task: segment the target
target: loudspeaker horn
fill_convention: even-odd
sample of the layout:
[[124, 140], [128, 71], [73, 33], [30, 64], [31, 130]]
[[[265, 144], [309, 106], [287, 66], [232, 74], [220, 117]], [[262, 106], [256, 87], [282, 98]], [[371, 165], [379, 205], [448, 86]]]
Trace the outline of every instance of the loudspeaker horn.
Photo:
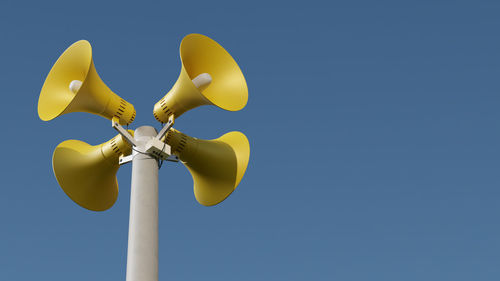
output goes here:
[[217, 139], [211, 140], [202, 140], [188, 136], [174, 129], [170, 129], [164, 138], [163, 141], [171, 146], [172, 154], [177, 155], [182, 162], [188, 169], [192, 176], [194, 184], [194, 193], [196, 198], [199, 203], [206, 206], [210, 206], [218, 204], [228, 197], [236, 188], [240, 182], [245, 172], [248, 165], [250, 153], [250, 148], [248, 140], [243, 133], [235, 131], [227, 133]]
[[[122, 155], [127, 155], [131, 153], [131, 146], [125, 141], [121, 135], [118, 135], [107, 142], [94, 146], [78, 140], [68, 140], [61, 143], [57, 146], [53, 154], [53, 170], [56, 178], [63, 191], [77, 204], [87, 209], [95, 211], [103, 211], [108, 209], [115, 203], [118, 193], [118, 186], [116, 176], [119, 166], [119, 157]], [[129, 133], [133, 135], [133, 131], [129, 130]]]
[[63, 114], [74, 112], [86, 112], [96, 114], [109, 119], [115, 117], [119, 117], [119, 123], [123, 125], [130, 124], [135, 118], [136, 112], [132, 104], [129, 103], [110, 90], [103, 82], [96, 71], [92, 57], [92, 49], [90, 43], [85, 40], [80, 40], [72, 45], [61, 55], [53, 66], [45, 81], [40, 94], [38, 105], [38, 113], [41, 120], [46, 121], [51, 120]]
[[[228, 52], [216, 42], [208, 37], [200, 34], [190, 34], [183, 38], [180, 47], [180, 57], [182, 65], [179, 77], [172, 89], [158, 102], [154, 105], [154, 115], [157, 120], [162, 123], [166, 123], [171, 115], [177, 118], [188, 110], [203, 105], [214, 105], [226, 110], [233, 111], [241, 110], [246, 105], [248, 98], [248, 91], [246, 82], [243, 74], [238, 65]], [[201, 80], [201, 84], [196, 85], [196, 79]]]

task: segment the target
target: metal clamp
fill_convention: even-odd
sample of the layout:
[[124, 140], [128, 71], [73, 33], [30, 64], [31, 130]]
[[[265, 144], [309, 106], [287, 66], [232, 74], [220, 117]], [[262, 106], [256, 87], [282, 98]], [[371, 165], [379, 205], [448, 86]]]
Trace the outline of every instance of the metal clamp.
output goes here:
[[159, 140], [167, 133], [169, 129], [171, 129], [174, 124], [174, 115], [170, 115], [168, 122], [165, 125], [160, 131], [155, 138], [155, 139]]
[[134, 147], [138, 146], [135, 140], [134, 137], [131, 136], [126, 129], [125, 129], [119, 124], [119, 120], [117, 117], [113, 117], [112, 120], [112, 127], [116, 130], [124, 137], [126, 141]]
[[133, 159], [133, 155], [131, 154], [126, 156], [122, 155], [119, 158], [119, 165], [121, 165], [131, 162]]

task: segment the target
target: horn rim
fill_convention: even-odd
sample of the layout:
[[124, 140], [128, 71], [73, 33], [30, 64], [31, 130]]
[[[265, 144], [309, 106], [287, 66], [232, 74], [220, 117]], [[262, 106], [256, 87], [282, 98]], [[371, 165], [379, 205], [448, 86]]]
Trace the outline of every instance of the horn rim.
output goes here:
[[237, 131], [233, 131], [228, 133], [227, 133], [217, 139], [224, 142], [230, 146], [235, 152], [237, 160], [238, 167], [237, 168], [237, 175], [236, 182], [234, 186], [234, 190], [238, 186], [246, 172], [250, 158], [250, 145], [248, 139], [244, 133]]
[[[195, 45], [195, 41], [205, 40], [207, 44], [206, 47], [219, 51], [222, 56], [233, 68], [235, 73], [234, 73], [232, 81], [236, 77], [242, 88], [232, 92], [233, 99], [229, 100], [227, 96], [220, 96], [215, 93], [211, 94], [210, 86], [202, 92], [200, 92], [208, 101], [222, 109], [230, 111], [238, 111], [244, 108], [248, 101], [248, 88], [245, 77], [237, 62], [225, 48], [214, 40], [207, 36], [201, 34], [193, 33], [187, 35], [182, 39], [179, 50], [180, 58], [182, 65], [191, 80], [201, 73], [193, 73], [186, 66], [186, 59], [187, 55], [185, 53], [190, 46]], [[214, 80], [212, 83], [219, 79], [212, 73], [206, 72], [211, 75]], [[233, 100], [236, 97], [241, 97], [238, 101]], [[203, 52], [207, 52], [206, 48]], [[240, 93], [233, 93], [238, 92]]]
[[57, 102], [56, 94], [54, 94], [54, 88], [58, 88], [61, 78], [59, 73], [64, 72], [65, 65], [76, 52], [81, 52], [79, 59], [81, 62], [80, 68], [84, 70], [79, 73], [79, 77], [83, 83], [84, 82], [92, 64], [92, 48], [90, 44], [87, 40], [79, 40], [67, 48], [59, 57], [50, 70], [45, 80], [40, 93], [38, 104], [38, 114], [41, 120], [45, 121], [49, 121], [61, 115], [74, 99], [78, 93], [73, 93], [69, 88], [69, 81], [65, 89], [63, 88], [56, 90], [65, 92], [65, 101], [61, 102]]

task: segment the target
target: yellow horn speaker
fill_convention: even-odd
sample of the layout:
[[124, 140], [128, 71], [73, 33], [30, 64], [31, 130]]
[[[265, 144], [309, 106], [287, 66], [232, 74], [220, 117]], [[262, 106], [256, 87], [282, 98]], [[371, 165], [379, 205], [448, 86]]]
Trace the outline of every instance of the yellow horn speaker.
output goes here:
[[250, 153], [250, 148], [248, 140], [244, 134], [236, 131], [230, 132], [214, 140], [203, 140], [190, 137], [174, 129], [170, 129], [164, 139], [165, 142], [171, 146], [171, 150], [173, 154], [177, 155], [190, 172], [192, 176], [194, 184], [194, 193], [197, 200], [200, 204], [207, 206], [215, 205], [221, 202], [229, 196], [236, 188], [240, 182], [245, 172], [248, 165]]
[[86, 112], [96, 114], [109, 119], [115, 117], [119, 117], [119, 123], [123, 125], [129, 124], [134, 120], [136, 113], [133, 105], [129, 103], [110, 90], [102, 81], [96, 71], [92, 57], [92, 49], [90, 43], [84, 40], [80, 40], [66, 49], [53, 66], [45, 81], [40, 94], [38, 105], [38, 113], [40, 118], [45, 121], [51, 120], [63, 114], [74, 112]]
[[167, 123], [169, 116], [173, 114], [176, 119], [185, 112], [193, 108], [203, 105], [215, 105], [225, 110], [234, 111], [240, 110], [246, 105], [248, 98], [248, 91], [245, 79], [238, 65], [228, 52], [216, 42], [208, 37], [198, 34], [190, 34], [183, 38], [180, 47], [180, 55], [182, 66], [179, 78], [171, 90], [158, 102], [154, 105], [154, 116], [159, 122]]
[[[103, 211], [108, 209], [115, 203], [118, 193], [118, 186], [116, 176], [119, 166], [119, 159], [120, 155], [127, 155], [131, 153], [131, 146], [125, 141], [121, 135], [117, 135], [109, 141], [96, 146], [92, 146], [84, 142], [76, 140], [68, 140], [63, 142], [57, 146], [54, 152], [52, 161], [55, 176], [59, 184], [65, 193], [77, 204], [87, 209], [95, 211]], [[129, 130], [129, 133], [133, 135], [133, 131]]]

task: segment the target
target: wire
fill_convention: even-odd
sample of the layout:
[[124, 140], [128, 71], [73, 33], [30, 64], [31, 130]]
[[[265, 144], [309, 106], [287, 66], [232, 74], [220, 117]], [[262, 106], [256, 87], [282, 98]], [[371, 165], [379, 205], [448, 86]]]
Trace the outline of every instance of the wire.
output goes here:
[[[132, 146], [132, 150], [140, 154], [146, 155], [150, 157], [152, 157], [156, 159], [158, 164], [158, 169], [161, 169], [162, 165], [163, 165], [164, 159], [160, 157], [154, 157], [156, 156], [148, 153], [145, 153], [136, 149]], [[165, 151], [164, 150], [167, 144], [164, 142], [163, 141], [163, 146], [161, 151]], [[165, 124], [163, 123], [161, 123], [163, 128]], [[128, 124], [127, 126], [127, 131], [128, 129]]]
[[151, 156], [150, 154], [142, 152], [138, 150], [133, 147], [132, 146], [132, 150], [133, 150], [141, 154]]
[[[159, 157], [155, 157], [154, 155], [142, 152], [138, 150], [133, 147], [132, 146], [132, 150], [133, 150], [140, 154], [146, 155], [150, 157], [152, 157], [156, 159], [158, 164], [158, 169], [161, 169], [161, 167], [163, 164], [163, 159], [162, 159]], [[162, 151], [165, 147], [165, 144], [164, 147], [163, 146]]]

